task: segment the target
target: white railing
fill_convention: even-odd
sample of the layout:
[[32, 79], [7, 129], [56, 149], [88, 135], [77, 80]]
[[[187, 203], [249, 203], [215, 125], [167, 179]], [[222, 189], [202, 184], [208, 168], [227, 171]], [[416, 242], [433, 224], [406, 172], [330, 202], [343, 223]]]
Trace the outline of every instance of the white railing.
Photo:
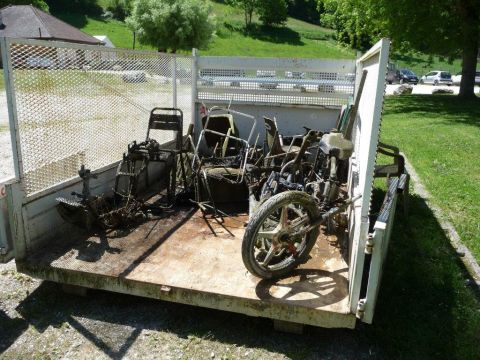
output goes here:
[[351, 60], [292, 59], [271, 58], [215, 57], [201, 57], [197, 58], [198, 73], [197, 84], [198, 100], [208, 102], [230, 102], [244, 104], [259, 104], [274, 105], [278, 104], [322, 106], [337, 107], [347, 104], [353, 94], [355, 81], [355, 62]]

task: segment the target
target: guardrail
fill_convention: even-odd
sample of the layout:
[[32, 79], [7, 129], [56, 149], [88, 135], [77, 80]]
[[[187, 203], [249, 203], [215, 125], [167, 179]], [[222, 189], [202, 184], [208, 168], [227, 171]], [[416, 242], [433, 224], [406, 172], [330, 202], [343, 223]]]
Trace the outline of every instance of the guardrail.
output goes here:
[[353, 95], [355, 82], [355, 62], [351, 60], [290, 59], [270, 58], [198, 57], [196, 61], [199, 71], [199, 75], [197, 79], [197, 100], [202, 101], [220, 101], [246, 104], [250, 103], [271, 105], [280, 104], [321, 106], [338, 107], [346, 104]]

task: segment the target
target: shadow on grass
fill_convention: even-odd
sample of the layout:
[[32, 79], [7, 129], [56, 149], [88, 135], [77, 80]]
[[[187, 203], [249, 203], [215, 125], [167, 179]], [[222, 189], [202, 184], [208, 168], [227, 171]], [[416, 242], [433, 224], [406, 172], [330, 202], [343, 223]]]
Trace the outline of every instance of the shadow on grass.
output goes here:
[[468, 99], [462, 99], [457, 96], [445, 95], [406, 95], [402, 96], [387, 97], [385, 105], [385, 115], [392, 114], [406, 114], [414, 112], [419, 113], [424, 113], [426, 118], [438, 117], [445, 124], [453, 124], [460, 123], [480, 127], [480, 98]]
[[0, 355], [20, 336], [21, 336], [28, 327], [28, 322], [23, 319], [19, 318], [10, 318], [4, 311], [0, 310]]
[[[39, 332], [43, 332], [50, 326], [61, 328], [66, 322], [111, 358], [122, 358], [144, 330], [158, 331], [172, 334], [182, 339], [208, 339], [209, 351], [221, 352], [227, 346], [234, 349], [240, 346], [251, 349], [261, 349], [293, 358], [328, 358], [337, 359], [406, 358], [469, 359], [480, 358], [480, 350], [477, 345], [480, 340], [480, 302], [476, 293], [465, 284], [466, 276], [440, 226], [422, 199], [416, 196], [410, 196], [410, 214], [408, 222], [399, 215], [403, 212], [398, 210], [373, 326], [359, 323], [355, 330], [308, 328], [304, 335], [275, 333], [269, 320], [249, 317], [231, 313], [99, 291], [91, 291], [88, 298], [79, 298], [62, 293], [55, 284], [45, 282], [17, 306], [17, 310], [29, 324], [33, 325]], [[378, 207], [385, 193], [377, 190], [374, 195], [374, 203]], [[9, 341], [13, 342], [18, 333], [11, 336]], [[223, 345], [219, 350], [214, 347], [216, 343]], [[20, 330], [26, 327], [20, 323]]]
[[[68, 24], [80, 29], [86, 26], [88, 22], [88, 18], [87, 15], [83, 14], [73, 13], [56, 13], [55, 16]], [[106, 23], [106, 22], [107, 21], [99, 16], [94, 15], [90, 15], [90, 18], [95, 19], [93, 20], [100, 21]]]
[[392, 55], [392, 59], [395, 61], [402, 61], [408, 64], [414, 64], [418, 66], [423, 66], [421, 65], [429, 66], [432, 64], [433, 60], [428, 59], [428, 57], [422, 58], [417, 56], [406, 54], [401, 54], [397, 53]]
[[224, 27], [228, 30], [232, 32], [239, 32], [251, 38], [259, 40], [273, 43], [295, 45], [305, 45], [303, 41], [301, 40], [301, 36], [298, 32], [287, 27], [272, 27], [264, 26], [257, 24], [253, 24], [246, 29], [244, 26], [234, 25], [230, 23], [225, 22]]

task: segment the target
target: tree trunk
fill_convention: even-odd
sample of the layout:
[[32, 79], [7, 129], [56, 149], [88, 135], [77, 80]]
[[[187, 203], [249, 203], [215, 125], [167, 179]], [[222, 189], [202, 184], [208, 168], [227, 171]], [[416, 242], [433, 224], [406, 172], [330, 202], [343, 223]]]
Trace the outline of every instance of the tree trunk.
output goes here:
[[460, 86], [459, 96], [467, 98], [470, 97], [475, 97], [474, 90], [475, 76], [477, 63], [478, 45], [478, 40], [475, 44], [468, 46], [466, 43], [464, 46], [462, 60], [462, 74]]
[[469, 98], [475, 97], [474, 90], [475, 77], [479, 47], [479, 34], [480, 28], [479, 9], [473, 0], [459, 0], [458, 5], [460, 15], [462, 19], [462, 41], [463, 45], [462, 64], [462, 74], [459, 95], [460, 97]]

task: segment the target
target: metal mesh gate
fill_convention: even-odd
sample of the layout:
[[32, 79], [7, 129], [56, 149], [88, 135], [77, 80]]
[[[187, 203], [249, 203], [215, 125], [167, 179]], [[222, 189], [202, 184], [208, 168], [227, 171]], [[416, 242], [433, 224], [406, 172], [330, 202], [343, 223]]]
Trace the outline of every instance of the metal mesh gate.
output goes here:
[[[128, 143], [134, 140], [144, 140], [146, 135], [149, 113], [153, 107], [180, 107], [184, 112], [184, 128], [190, 123], [192, 111], [192, 58], [156, 53], [111, 49], [103, 47], [29, 40], [7, 40], [7, 71], [11, 85], [18, 139], [20, 144], [19, 171], [23, 179], [27, 196], [75, 176], [81, 164], [92, 169], [97, 169], [119, 160]], [[159, 142], [171, 141], [171, 133], [155, 132]]]
[[210, 101], [260, 104], [269, 105], [277, 104], [284, 105], [300, 105], [337, 107], [347, 104], [354, 92], [355, 78], [355, 62], [351, 60], [293, 59], [271, 58], [245, 58], [223, 57], [200, 57], [199, 61], [198, 88], [198, 99], [206, 102]]

